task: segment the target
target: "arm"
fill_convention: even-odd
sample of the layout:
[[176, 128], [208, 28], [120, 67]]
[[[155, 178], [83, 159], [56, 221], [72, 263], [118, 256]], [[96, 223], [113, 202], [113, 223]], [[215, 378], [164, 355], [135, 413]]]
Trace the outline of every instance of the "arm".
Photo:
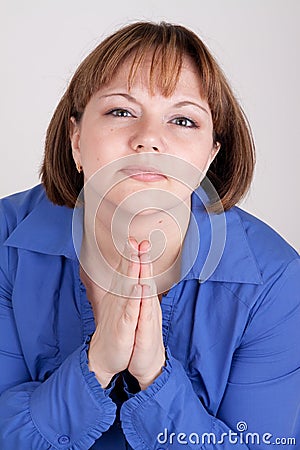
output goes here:
[[[129, 442], [135, 450], [168, 448], [181, 449], [184, 444], [186, 448], [207, 450], [252, 449], [267, 449], [278, 438], [294, 438], [299, 444], [300, 434], [300, 355], [298, 350], [300, 339], [300, 304], [299, 300], [300, 282], [300, 273], [299, 260], [294, 260], [272, 286], [271, 290], [265, 294], [253, 315], [233, 360], [232, 368], [223, 400], [216, 417], [211, 416], [205, 406], [196, 395], [182, 365], [168, 352], [167, 366], [163, 369], [163, 373], [145, 390], [131, 397], [122, 407], [121, 416], [124, 431]], [[249, 428], [243, 433], [237, 432], [236, 424], [244, 421]], [[296, 448], [293, 442], [286, 442], [282, 448], [289, 449]], [[243, 432], [243, 423], [238, 426]]]
[[[38, 450], [55, 448], [85, 450], [91, 446], [98, 437], [113, 423], [115, 416], [115, 406], [108, 396], [109, 391], [103, 390], [97, 381], [93, 373], [89, 371], [87, 361], [87, 344], [79, 348], [43, 383], [32, 380], [23, 354], [14, 317], [14, 313], [11, 300], [13, 288], [13, 284], [10, 278], [12, 272], [9, 266], [14, 259], [10, 249], [2, 245], [3, 238], [0, 247], [0, 448], [4, 450], [21, 449], [31, 449]], [[6, 235], [5, 223], [1, 223], [1, 235]]]
[[76, 351], [43, 383], [31, 381], [18, 343], [11, 306], [1, 298], [0, 322], [1, 338], [0, 363], [1, 370], [0, 377], [1, 394], [0, 399], [0, 448], [4, 450], [10, 450], [14, 448], [35, 449], [65, 448], [85, 450], [90, 447], [113, 422], [115, 417], [115, 405], [108, 396], [109, 391], [103, 390], [97, 381], [93, 373], [89, 371], [87, 363], [87, 345], [83, 346]]

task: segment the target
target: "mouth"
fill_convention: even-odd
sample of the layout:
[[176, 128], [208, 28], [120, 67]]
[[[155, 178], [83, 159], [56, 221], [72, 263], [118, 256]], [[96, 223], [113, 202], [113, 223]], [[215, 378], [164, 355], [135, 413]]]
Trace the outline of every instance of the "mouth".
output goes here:
[[128, 166], [122, 169], [121, 168], [121, 172], [127, 176], [129, 178], [131, 178], [139, 181], [150, 182], [166, 180], [167, 178], [166, 176], [159, 171], [159, 169], [153, 167], [139, 166]]

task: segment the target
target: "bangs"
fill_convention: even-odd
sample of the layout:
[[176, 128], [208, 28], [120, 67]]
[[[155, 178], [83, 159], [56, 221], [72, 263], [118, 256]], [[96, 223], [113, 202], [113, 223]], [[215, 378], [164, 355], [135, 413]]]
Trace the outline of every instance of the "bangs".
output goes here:
[[183, 51], [179, 51], [177, 47], [168, 43], [166, 46], [160, 45], [150, 47], [143, 45], [136, 49], [129, 73], [128, 82], [128, 89], [130, 90], [135, 78], [139, 71], [146, 63], [150, 63], [148, 84], [151, 95], [153, 95], [158, 90], [163, 96], [167, 97], [172, 95], [176, 87], [182, 66], [183, 55]]
[[[132, 60], [128, 80], [129, 91], [140, 69], [145, 63], [150, 64], [149, 73], [149, 88], [152, 95], [158, 89], [161, 94], [168, 97], [174, 92], [179, 78], [184, 56], [190, 56], [196, 64], [201, 82], [206, 71], [201, 60], [197, 55], [197, 42], [191, 42], [191, 36], [187, 36], [179, 26], [175, 27], [164, 23], [158, 26], [147, 23], [141, 23], [134, 27], [126, 27], [117, 34], [108, 38], [88, 56], [79, 67], [74, 79], [73, 103], [78, 113], [82, 113], [91, 96], [97, 92], [102, 86], [109, 83], [125, 61], [131, 58]], [[203, 85], [204, 90], [203, 94], [206, 98], [207, 90]]]
[[149, 88], [152, 95], [157, 88], [163, 96], [169, 96], [174, 92], [180, 73], [182, 65], [182, 61], [185, 51], [183, 40], [181, 35], [175, 27], [171, 27], [167, 24], [162, 23], [159, 27], [148, 24], [141, 24], [135, 29], [129, 32], [128, 28], [124, 28], [124, 35], [122, 39], [118, 39], [117, 46], [114, 45], [110, 47], [110, 56], [103, 68], [100, 80], [99, 87], [103, 84], [108, 83], [127, 58], [132, 57], [132, 64], [129, 72], [128, 83], [129, 91], [140, 68], [150, 59], [149, 82]]

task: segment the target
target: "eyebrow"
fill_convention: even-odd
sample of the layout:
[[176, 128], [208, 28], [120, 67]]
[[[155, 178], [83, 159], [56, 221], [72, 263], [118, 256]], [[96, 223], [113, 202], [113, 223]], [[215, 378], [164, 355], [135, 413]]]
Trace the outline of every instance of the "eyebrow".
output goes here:
[[[206, 108], [197, 103], [187, 100], [185, 101], [181, 101], [173, 105], [176, 107], [182, 107], [191, 105], [196, 107], [200, 109], [209, 115], [209, 113]], [[122, 93], [112, 93], [100, 96], [99, 99], [101, 98], [105, 98], [113, 96], [122, 96], [128, 100], [133, 102], [137, 104], [139, 104], [139, 102], [132, 96], [130, 94], [124, 93], [120, 92]]]
[[191, 101], [182, 101], [180, 102], [175, 104], [174, 106], [177, 107], [188, 106], [190, 105], [195, 106], [203, 111], [207, 114], [209, 114], [206, 108], [205, 108], [199, 104]]
[[99, 99], [104, 98], [110, 97], [113, 96], [122, 96], [126, 98], [126, 99], [136, 103], [138, 103], [136, 99], [132, 96], [126, 93], [111, 93], [109, 94], [103, 95], [99, 97]]

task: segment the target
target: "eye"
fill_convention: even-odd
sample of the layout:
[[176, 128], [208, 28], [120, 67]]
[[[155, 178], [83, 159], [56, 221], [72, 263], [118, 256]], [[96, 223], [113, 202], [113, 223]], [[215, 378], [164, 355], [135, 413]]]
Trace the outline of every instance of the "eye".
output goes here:
[[183, 127], [190, 128], [198, 128], [197, 124], [192, 120], [185, 117], [178, 117], [170, 121], [176, 125]]
[[111, 115], [115, 117], [133, 117], [133, 116], [128, 110], [120, 108], [116, 108], [107, 112], [106, 115]]

